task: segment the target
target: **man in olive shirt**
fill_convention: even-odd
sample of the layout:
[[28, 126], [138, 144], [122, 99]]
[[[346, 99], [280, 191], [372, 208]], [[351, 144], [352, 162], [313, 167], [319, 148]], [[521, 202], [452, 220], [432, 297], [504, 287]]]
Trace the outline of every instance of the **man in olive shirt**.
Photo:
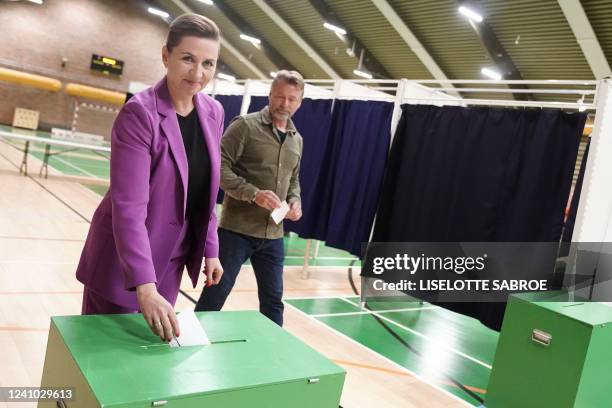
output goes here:
[[279, 71], [272, 83], [269, 96], [269, 105], [258, 112], [235, 118], [227, 129], [221, 141], [221, 186], [225, 193], [221, 218], [219, 225], [219, 256], [224, 272], [218, 285], [205, 287], [196, 306], [196, 311], [212, 311], [221, 309], [234, 284], [243, 263], [250, 258], [257, 281], [260, 306], [260, 312], [282, 327], [283, 320], [283, 273], [284, 255], [282, 222], [278, 225], [271, 217], [271, 212], [286, 200], [290, 209], [285, 218], [296, 221], [302, 217], [300, 195], [299, 172], [303, 140], [290, 119], [300, 106], [304, 91], [304, 82], [300, 74], [294, 71]]

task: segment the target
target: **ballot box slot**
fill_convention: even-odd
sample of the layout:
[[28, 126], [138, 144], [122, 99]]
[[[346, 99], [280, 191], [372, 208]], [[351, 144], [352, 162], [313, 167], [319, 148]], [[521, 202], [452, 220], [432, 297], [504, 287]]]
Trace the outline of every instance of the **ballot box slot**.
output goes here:
[[580, 302], [582, 303], [577, 303], [565, 305], [561, 306], [564, 308], [570, 307], [581, 306], [585, 304], [584, 302]]
[[245, 339], [237, 339], [233, 340], [227, 340], [211, 341], [212, 346], [213, 345], [218, 344], [237, 343], [246, 342], [248, 341]]
[[[245, 339], [233, 339], [231, 340], [227, 340], [211, 341], [211, 345], [223, 344], [240, 343], [245, 343], [249, 340]], [[138, 347], [145, 349], [151, 348], [166, 347], [170, 348], [170, 345], [167, 343], [154, 343], [146, 345], [141, 345]], [[196, 347], [194, 346], [184, 346], [187, 347]], [[204, 346], [199, 346], [202, 347], [206, 347]]]

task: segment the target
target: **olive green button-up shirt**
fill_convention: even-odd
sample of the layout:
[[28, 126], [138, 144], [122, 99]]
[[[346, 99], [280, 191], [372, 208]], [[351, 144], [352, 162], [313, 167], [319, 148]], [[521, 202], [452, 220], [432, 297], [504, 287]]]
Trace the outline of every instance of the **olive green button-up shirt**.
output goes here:
[[270, 212], [254, 203], [255, 194], [260, 190], [273, 190], [281, 201], [285, 200], [289, 203], [300, 200], [299, 171], [303, 145], [303, 140], [291, 120], [288, 121], [285, 140], [282, 145], [272, 122], [267, 106], [260, 111], [235, 118], [228, 127], [221, 140], [221, 187], [225, 193], [219, 227], [257, 238], [277, 239], [283, 237], [283, 223], [276, 224], [270, 216]]

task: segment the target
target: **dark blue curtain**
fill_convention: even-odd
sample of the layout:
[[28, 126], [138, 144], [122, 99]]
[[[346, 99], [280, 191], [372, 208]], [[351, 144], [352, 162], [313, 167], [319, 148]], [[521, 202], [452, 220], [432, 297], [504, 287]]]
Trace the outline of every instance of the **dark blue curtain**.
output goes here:
[[248, 111], [248, 113], [255, 112], [257, 112], [264, 108], [268, 103], [269, 101], [268, 96], [251, 96]]
[[317, 218], [315, 198], [315, 188], [322, 178], [321, 172], [324, 168], [323, 163], [330, 135], [330, 128], [332, 121], [332, 100], [322, 100], [304, 99], [301, 106], [292, 119], [303, 138], [303, 152], [300, 167], [300, 181], [303, 215], [302, 219], [298, 223], [287, 220], [284, 223], [285, 229], [296, 233], [305, 238], [313, 238], [312, 225]]
[[[228, 128], [229, 123], [237, 116], [239, 116], [243, 98], [242, 95], [215, 95], [215, 99], [220, 102], [223, 107], [225, 113], [224, 120], [224, 130]], [[222, 189], [219, 189], [217, 200], [218, 205], [223, 203], [224, 193]]]
[[393, 104], [388, 102], [341, 100], [335, 100], [334, 107], [328, 136], [321, 134], [311, 141], [317, 144], [306, 147], [306, 137], [304, 143], [305, 154], [301, 164], [308, 172], [303, 184], [306, 189], [304, 196], [304, 217], [294, 228], [301, 236], [325, 241], [327, 245], [346, 250], [356, 255], [361, 256], [361, 243], [368, 241], [382, 182], [390, 140], [390, 124], [393, 111]]
[[[373, 238], [374, 242], [460, 242], [464, 241], [497, 242], [559, 242], [563, 224], [564, 211], [569, 193], [580, 138], [586, 117], [583, 113], [568, 114], [558, 110], [444, 107], [404, 105], [391, 151]], [[505, 305], [496, 304], [455, 304], [454, 310], [477, 317], [489, 327], [499, 329]]]
[[224, 109], [225, 114], [224, 121], [224, 128], [225, 130], [233, 118], [239, 115], [243, 98], [242, 95], [215, 95], [215, 99], [220, 102]]

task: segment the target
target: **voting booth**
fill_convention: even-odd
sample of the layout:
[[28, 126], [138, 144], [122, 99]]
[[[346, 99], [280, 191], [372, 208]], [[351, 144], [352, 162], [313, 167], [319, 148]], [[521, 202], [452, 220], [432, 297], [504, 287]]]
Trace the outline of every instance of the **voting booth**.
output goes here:
[[74, 398], [40, 402], [39, 407], [211, 407], [297, 407], [338, 408], [345, 375], [344, 370], [256, 311], [231, 311], [227, 312], [204, 312], [196, 314], [212, 344], [205, 346], [171, 347], [152, 334], [141, 314], [52, 317], [51, 322], [41, 387], [72, 388]]

